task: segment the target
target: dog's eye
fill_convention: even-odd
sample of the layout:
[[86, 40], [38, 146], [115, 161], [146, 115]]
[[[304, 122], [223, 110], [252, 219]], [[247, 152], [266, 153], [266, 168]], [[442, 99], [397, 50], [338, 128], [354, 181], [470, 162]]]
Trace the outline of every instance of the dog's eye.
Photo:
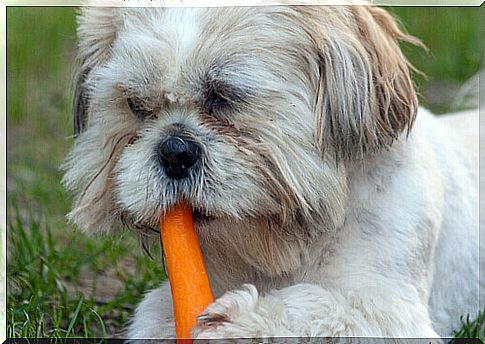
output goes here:
[[209, 114], [213, 114], [215, 111], [220, 110], [229, 104], [228, 100], [218, 95], [214, 95], [209, 98], [207, 106], [209, 108], [207, 109]]
[[152, 110], [146, 107], [146, 106], [140, 99], [136, 98], [127, 98], [127, 102], [130, 109], [138, 118], [143, 119], [148, 118], [146, 117], [151, 117], [153, 114]]

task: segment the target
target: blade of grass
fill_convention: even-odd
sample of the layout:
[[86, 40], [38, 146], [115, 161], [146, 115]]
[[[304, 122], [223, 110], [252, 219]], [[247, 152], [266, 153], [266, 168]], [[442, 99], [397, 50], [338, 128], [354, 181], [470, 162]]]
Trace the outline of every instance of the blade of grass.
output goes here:
[[80, 312], [84, 300], [83, 296], [81, 296], [73, 316], [69, 324], [65, 338], [69, 337], [70, 334], [76, 322]]
[[104, 322], [100, 315], [92, 308], [90, 308], [90, 309], [97, 318], [101, 327], [102, 335], [103, 338], [106, 338], [107, 336], [107, 332], [105, 327]]

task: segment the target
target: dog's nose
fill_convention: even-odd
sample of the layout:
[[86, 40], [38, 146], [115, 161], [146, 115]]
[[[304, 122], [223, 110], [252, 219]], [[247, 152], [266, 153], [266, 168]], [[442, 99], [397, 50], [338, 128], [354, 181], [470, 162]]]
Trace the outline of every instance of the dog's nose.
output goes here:
[[174, 178], [180, 179], [186, 177], [190, 168], [196, 163], [200, 156], [201, 148], [196, 142], [177, 136], [172, 136], [162, 142], [159, 147], [159, 159], [161, 164], [164, 168], [167, 175]]

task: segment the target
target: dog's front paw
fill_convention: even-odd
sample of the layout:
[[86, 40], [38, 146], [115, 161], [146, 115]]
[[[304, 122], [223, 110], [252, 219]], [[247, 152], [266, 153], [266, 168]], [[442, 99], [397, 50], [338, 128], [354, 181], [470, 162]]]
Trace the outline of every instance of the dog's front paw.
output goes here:
[[217, 338], [257, 338], [269, 335], [267, 324], [269, 317], [264, 308], [260, 307], [258, 293], [256, 289], [253, 285], [245, 284], [242, 289], [228, 292], [214, 302], [198, 317], [196, 326], [192, 330], [194, 338], [202, 339]]

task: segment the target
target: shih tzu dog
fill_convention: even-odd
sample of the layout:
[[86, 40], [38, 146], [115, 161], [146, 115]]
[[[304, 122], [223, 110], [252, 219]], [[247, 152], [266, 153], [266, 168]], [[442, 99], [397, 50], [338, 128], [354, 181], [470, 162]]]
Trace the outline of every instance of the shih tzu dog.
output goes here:
[[[130, 227], [145, 240], [158, 240], [158, 222], [168, 208], [182, 199], [190, 204], [216, 301], [200, 316], [192, 334], [198, 338], [290, 336], [358, 336], [425, 337], [449, 336], [459, 325], [461, 316], [478, 310], [478, 187], [477, 142], [447, 122], [462, 123], [471, 116], [438, 119], [419, 107], [410, 74], [411, 67], [401, 52], [398, 41], [420, 44], [418, 40], [402, 32], [391, 15], [382, 9], [364, 5], [338, 6], [280, 6], [197, 8], [134, 8], [84, 7], [79, 18], [79, 69], [74, 106], [75, 144], [65, 163], [64, 184], [76, 197], [70, 220], [86, 232], [111, 232]], [[129, 338], [165, 338], [174, 336], [173, 311], [168, 281], [158, 289], [148, 292], [136, 311], [127, 333]]]

